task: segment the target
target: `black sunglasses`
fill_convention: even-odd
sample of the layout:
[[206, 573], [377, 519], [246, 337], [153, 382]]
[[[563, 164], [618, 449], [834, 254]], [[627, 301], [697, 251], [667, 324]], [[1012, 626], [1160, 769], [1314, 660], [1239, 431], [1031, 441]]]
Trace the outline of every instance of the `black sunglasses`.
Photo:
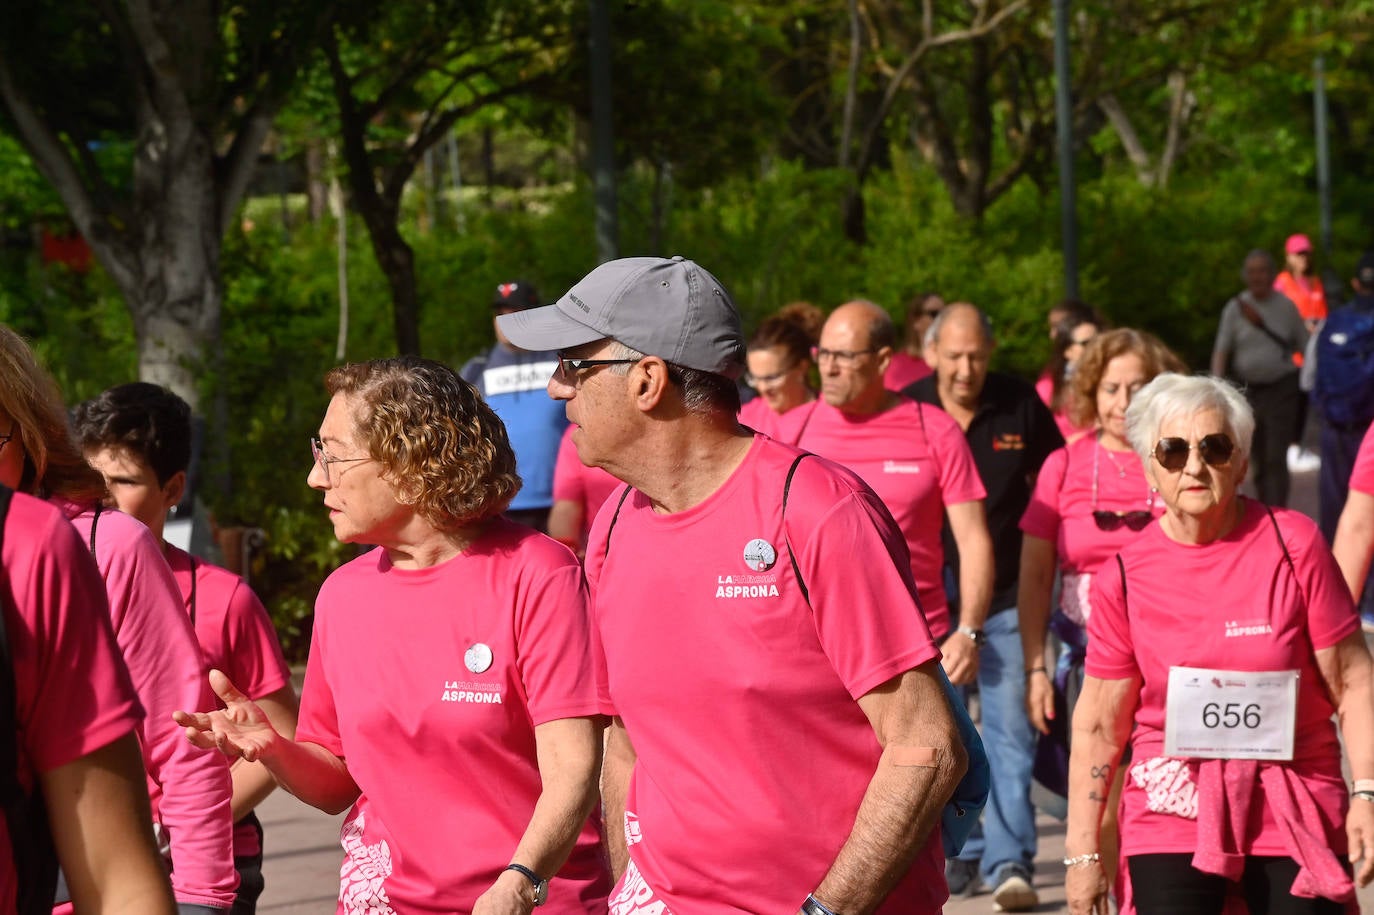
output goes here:
[[1117, 512], [1106, 510], [1093, 510], [1092, 515], [1098, 529], [1105, 532], [1117, 530], [1123, 525], [1132, 531], [1138, 532], [1142, 530], [1153, 520], [1154, 516], [1151, 511], [1139, 510], [1124, 512]]
[[1190, 452], [1195, 446], [1203, 462], [1212, 467], [1221, 467], [1228, 464], [1235, 450], [1234, 444], [1227, 434], [1221, 433], [1214, 433], [1205, 436], [1194, 446], [1181, 437], [1170, 437], [1159, 439], [1153, 453], [1155, 460], [1165, 469], [1172, 472], [1179, 472], [1186, 466]]

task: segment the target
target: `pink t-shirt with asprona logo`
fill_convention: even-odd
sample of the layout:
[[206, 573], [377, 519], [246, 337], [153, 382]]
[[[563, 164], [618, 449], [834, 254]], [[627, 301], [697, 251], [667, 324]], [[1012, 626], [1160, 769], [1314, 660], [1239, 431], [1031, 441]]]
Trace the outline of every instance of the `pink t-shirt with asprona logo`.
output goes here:
[[950, 630], [949, 609], [942, 578], [945, 559], [941, 536], [944, 506], [985, 499], [986, 494], [966, 439], [957, 422], [944, 411], [903, 397], [896, 406], [877, 414], [858, 417], [819, 401], [808, 423], [785, 440], [800, 448], [832, 459], [858, 474], [882, 499], [903, 532], [911, 559], [911, 567], [921, 605], [935, 639], [942, 639]]
[[[422, 570], [397, 570], [379, 548], [334, 571], [321, 587], [296, 739], [319, 744], [343, 759], [362, 792], [342, 826], [341, 915], [467, 912], [509, 864], [541, 792], [534, 726], [558, 719], [597, 715], [598, 707], [581, 570], [570, 550], [530, 529], [498, 517], [478, 542], [447, 562]], [[589, 819], [566, 866], [551, 880], [546, 911], [561, 913], [605, 912], [610, 881], [596, 825]]]
[[[1156, 523], [1119, 553], [1125, 565], [1126, 591], [1114, 559], [1104, 564], [1094, 578], [1086, 673], [1099, 679], [1144, 678], [1131, 741], [1133, 753], [1123, 796], [1121, 842], [1124, 855], [1192, 851], [1198, 847], [1197, 821], [1160, 810], [1172, 807], [1185, 809], [1196, 789], [1196, 771], [1179, 773], [1152, 762], [1163, 756], [1168, 670], [1172, 666], [1244, 671], [1300, 671], [1292, 771], [1300, 777], [1319, 805], [1331, 848], [1342, 854], [1347, 846], [1342, 817], [1347, 802], [1332, 708], [1313, 651], [1331, 647], [1359, 629], [1359, 621], [1338, 567], [1315, 524], [1301, 513], [1271, 508], [1294, 566], [1291, 571], [1264, 505], [1245, 498], [1243, 519], [1226, 537], [1206, 545], [1184, 545], [1171, 540]], [[1271, 804], [1252, 804], [1244, 854], [1288, 856], [1289, 851], [1274, 820]]]
[[[692, 913], [794, 913], [825, 876], [855, 824], [855, 816], [883, 751], [856, 698], [939, 655], [915, 601], [904, 540], [878, 498], [854, 474], [818, 456], [804, 457], [792, 481], [785, 517], [811, 603], [802, 596], [782, 527], [784, 482], [797, 450], [759, 435], [741, 466], [707, 500], [683, 512], [657, 515], [641, 492], [631, 492], [610, 531], [619, 495], [607, 501], [593, 528], [586, 561], [595, 625], [602, 651], [605, 712], [622, 717], [637, 755], [626, 799], [630, 856], [643, 882], [626, 889], [639, 897], [629, 910]], [[947, 896], [938, 828], [878, 912], [936, 914]]]

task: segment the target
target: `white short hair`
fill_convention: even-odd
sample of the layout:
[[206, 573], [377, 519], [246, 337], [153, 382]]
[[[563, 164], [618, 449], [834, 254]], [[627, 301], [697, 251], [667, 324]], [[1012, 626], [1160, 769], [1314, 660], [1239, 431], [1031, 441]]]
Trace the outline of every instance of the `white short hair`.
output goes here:
[[1159, 431], [1166, 420], [1182, 415], [1193, 415], [1214, 409], [1221, 414], [1240, 454], [1249, 457], [1255, 425], [1253, 410], [1238, 389], [1226, 380], [1212, 376], [1163, 373], [1148, 383], [1132, 398], [1126, 413], [1126, 430], [1130, 446], [1147, 463], [1159, 436]]

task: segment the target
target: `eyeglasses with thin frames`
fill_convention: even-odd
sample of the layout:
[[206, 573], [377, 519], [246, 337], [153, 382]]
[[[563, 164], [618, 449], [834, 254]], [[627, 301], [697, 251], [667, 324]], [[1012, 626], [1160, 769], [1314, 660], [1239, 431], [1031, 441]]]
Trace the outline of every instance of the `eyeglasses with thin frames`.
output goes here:
[[1154, 459], [1166, 470], [1173, 472], [1181, 472], [1187, 464], [1189, 455], [1195, 447], [1202, 461], [1210, 467], [1222, 467], [1228, 465], [1234, 453], [1235, 445], [1226, 433], [1213, 433], [1202, 437], [1195, 446], [1182, 437], [1171, 437], [1161, 438], [1156, 445], [1153, 454]]
[[771, 386], [782, 381], [796, 366], [792, 365], [778, 372], [766, 375], [755, 375], [746, 372], [744, 376], [744, 380], [747, 385], [752, 388], [757, 389], [761, 386]]
[[319, 439], [312, 436], [310, 440], [313, 459], [320, 467], [326, 477], [330, 478], [330, 464], [350, 463], [371, 460], [369, 456], [350, 458], [338, 458], [330, 456]]
[[851, 368], [861, 356], [878, 352], [873, 348], [849, 351], [845, 350], [835, 350], [813, 347], [811, 351], [814, 361], [818, 364], [824, 361], [833, 360], [843, 368]]
[[600, 359], [578, 359], [567, 356], [560, 352], [556, 354], [560, 372], [566, 380], [575, 380], [580, 372], [586, 369], [602, 366], [621, 364], [635, 364], [643, 360], [639, 358]]

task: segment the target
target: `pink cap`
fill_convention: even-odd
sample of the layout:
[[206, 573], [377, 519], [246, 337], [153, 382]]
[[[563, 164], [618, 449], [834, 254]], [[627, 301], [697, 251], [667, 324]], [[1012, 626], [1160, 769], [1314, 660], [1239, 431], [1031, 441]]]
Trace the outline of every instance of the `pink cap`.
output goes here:
[[1313, 248], [1310, 240], [1306, 235], [1300, 234], [1295, 234], [1288, 237], [1285, 244], [1285, 254], [1293, 254], [1301, 252], [1310, 252]]

